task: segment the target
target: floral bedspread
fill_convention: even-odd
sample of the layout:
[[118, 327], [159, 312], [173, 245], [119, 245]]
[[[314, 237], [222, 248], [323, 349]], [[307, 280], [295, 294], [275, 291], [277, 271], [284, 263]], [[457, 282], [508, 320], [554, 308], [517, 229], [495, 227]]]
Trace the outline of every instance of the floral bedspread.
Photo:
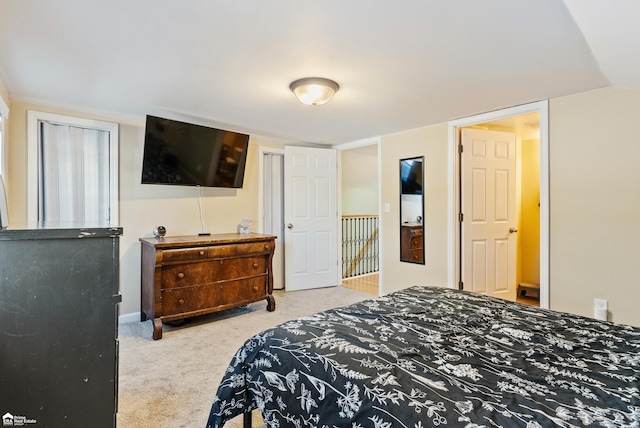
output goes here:
[[265, 331], [248, 340], [234, 357], [220, 385], [211, 410], [207, 427], [220, 427], [230, 418], [256, 408], [261, 411], [267, 427], [339, 427], [364, 428], [453, 426], [468, 427], [640, 427], [640, 329], [532, 307], [456, 290], [436, 287], [413, 287], [386, 296], [300, 318]]

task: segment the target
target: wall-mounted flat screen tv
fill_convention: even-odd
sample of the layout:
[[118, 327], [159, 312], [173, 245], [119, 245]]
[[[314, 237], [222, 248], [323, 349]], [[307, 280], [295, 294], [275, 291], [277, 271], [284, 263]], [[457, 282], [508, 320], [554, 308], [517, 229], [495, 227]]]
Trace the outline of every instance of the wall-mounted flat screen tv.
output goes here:
[[249, 135], [152, 116], [147, 116], [146, 121], [142, 172], [142, 184], [157, 184], [214, 187], [241, 188], [243, 183]]
[[422, 167], [423, 165], [422, 158], [415, 158], [411, 159], [405, 159], [401, 160], [401, 169], [400, 173], [401, 185], [401, 194], [405, 195], [422, 194], [423, 192], [423, 172]]

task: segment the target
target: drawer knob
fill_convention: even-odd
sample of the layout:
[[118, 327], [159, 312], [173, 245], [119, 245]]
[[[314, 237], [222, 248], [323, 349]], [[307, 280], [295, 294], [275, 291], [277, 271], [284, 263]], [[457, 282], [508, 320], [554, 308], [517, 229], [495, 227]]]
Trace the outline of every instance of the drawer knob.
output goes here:
[[258, 268], [259, 264], [257, 262], [253, 264], [254, 269], [255, 268]]
[[184, 278], [185, 274], [184, 276], [184, 273], [180, 272], [177, 276], [181, 279]]
[[199, 255], [203, 256], [205, 254], [204, 250], [201, 250], [199, 253]]
[[179, 299], [178, 302], [180, 305], [184, 304], [184, 300], [183, 299]]
[[258, 291], [259, 287], [258, 286], [254, 286], [253, 289], [254, 291]]
[[264, 248], [267, 250], [271, 249], [270, 248], [270, 245], [269, 244], [265, 244]]

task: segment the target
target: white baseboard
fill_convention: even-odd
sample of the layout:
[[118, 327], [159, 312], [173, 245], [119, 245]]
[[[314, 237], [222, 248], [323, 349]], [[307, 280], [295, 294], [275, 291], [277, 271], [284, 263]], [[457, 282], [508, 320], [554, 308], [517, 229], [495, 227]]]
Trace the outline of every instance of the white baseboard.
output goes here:
[[134, 322], [134, 321], [139, 322], [140, 322], [140, 317], [141, 313], [139, 312], [136, 312], [132, 313], [126, 314], [118, 316], [118, 321], [120, 324]]

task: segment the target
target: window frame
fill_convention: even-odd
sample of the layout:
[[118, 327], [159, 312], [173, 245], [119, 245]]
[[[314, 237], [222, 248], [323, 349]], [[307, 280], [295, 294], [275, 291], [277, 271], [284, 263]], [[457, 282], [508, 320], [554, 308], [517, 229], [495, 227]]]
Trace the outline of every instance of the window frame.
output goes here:
[[27, 213], [27, 221], [32, 222], [38, 222], [38, 194], [39, 176], [38, 171], [40, 160], [38, 147], [39, 139], [39, 123], [43, 121], [53, 123], [98, 130], [109, 132], [109, 184], [110, 188], [109, 205], [109, 225], [119, 225], [119, 125], [115, 123], [58, 114], [29, 110], [27, 114]]
[[0, 176], [5, 176], [5, 161], [6, 145], [6, 141], [5, 124], [9, 116], [9, 108], [7, 104], [2, 96], [0, 96]]

